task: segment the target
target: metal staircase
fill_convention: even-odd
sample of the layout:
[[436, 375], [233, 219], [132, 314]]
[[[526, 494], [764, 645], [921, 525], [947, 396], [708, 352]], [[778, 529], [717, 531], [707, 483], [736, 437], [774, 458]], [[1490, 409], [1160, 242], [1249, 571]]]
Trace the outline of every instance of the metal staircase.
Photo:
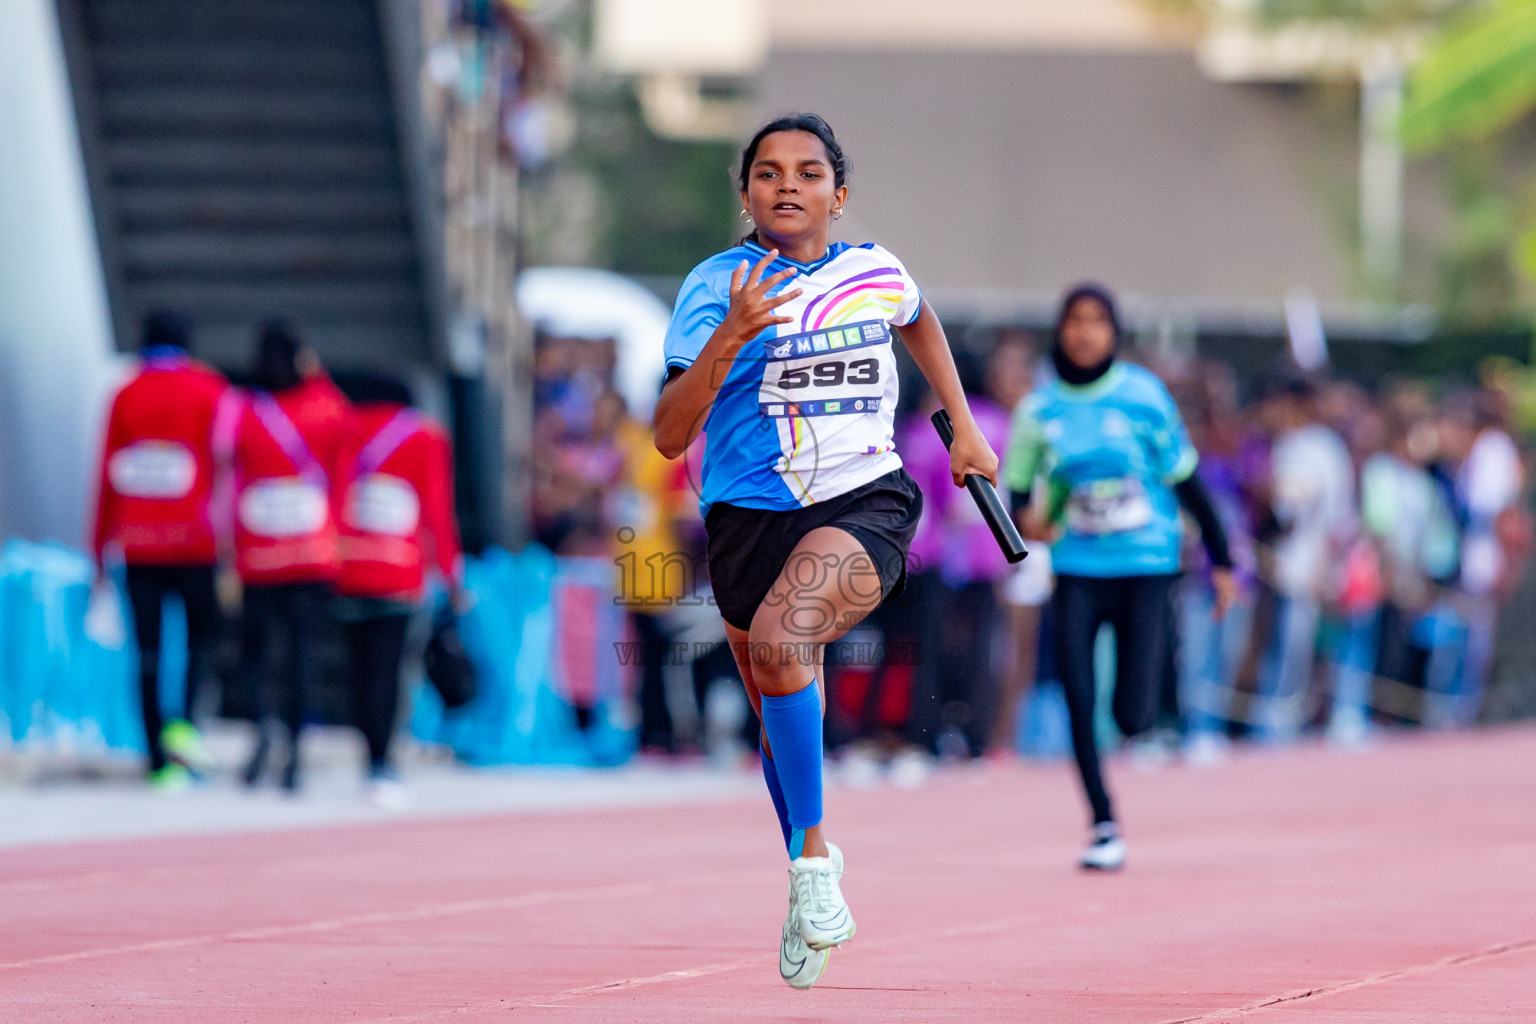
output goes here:
[[408, 178], [410, 147], [403, 142], [380, 3], [370, 0], [58, 0], [118, 343], [130, 347], [142, 312], [154, 307], [174, 307], [194, 319], [201, 355], [228, 368], [245, 366], [257, 325], [267, 316], [286, 316], [302, 326], [325, 361], [339, 368], [433, 362], [431, 260]]

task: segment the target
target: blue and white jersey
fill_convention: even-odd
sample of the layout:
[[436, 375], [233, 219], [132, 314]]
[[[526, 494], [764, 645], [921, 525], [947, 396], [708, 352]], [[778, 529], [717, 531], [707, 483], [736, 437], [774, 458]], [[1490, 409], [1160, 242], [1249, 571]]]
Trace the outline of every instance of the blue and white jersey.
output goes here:
[[1159, 378], [1140, 366], [1117, 362], [1097, 382], [1078, 387], [1056, 380], [1029, 394], [1016, 410], [1002, 480], [1015, 492], [1029, 492], [1038, 478], [1047, 482], [1052, 517], [1063, 529], [1052, 549], [1052, 565], [1059, 574], [1100, 577], [1170, 574], [1179, 571], [1183, 527], [1173, 487], [1193, 474], [1199, 460], [1173, 399]]
[[[776, 311], [794, 320], [767, 329], [741, 349], [731, 363], [710, 369], [719, 391], [704, 426], [706, 444], [702, 467], [701, 510], [721, 501], [753, 509], [790, 510], [841, 495], [902, 466], [892, 440], [899, 385], [890, 327], [914, 323], [922, 305], [919, 290], [900, 262], [880, 246], [832, 243], [823, 259], [804, 265], [779, 256], [763, 276], [793, 267], [800, 273], [777, 286], [774, 293], [801, 288], [803, 293]], [[745, 261], [751, 267], [767, 252], [749, 240], [701, 263], [688, 276], [678, 297], [665, 342], [667, 368], [691, 366], [728, 311], [732, 273]]]

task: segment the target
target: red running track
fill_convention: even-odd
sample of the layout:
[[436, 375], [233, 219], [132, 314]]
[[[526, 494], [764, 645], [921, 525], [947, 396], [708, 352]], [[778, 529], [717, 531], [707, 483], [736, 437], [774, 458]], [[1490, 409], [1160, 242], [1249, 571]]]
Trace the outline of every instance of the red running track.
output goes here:
[[920, 790], [831, 793], [828, 826], [850, 858], [845, 887], [861, 928], [811, 993], [791, 991], [777, 980], [775, 950], [785, 898], [784, 864], [767, 799], [688, 807], [535, 815], [24, 849], [0, 853], [0, 1020], [23, 1022], [773, 1021], [1352, 1022], [1536, 1021], [1536, 729], [1398, 740], [1361, 755], [1313, 749], [1247, 754], [1218, 769], [1115, 773], [1132, 854], [1121, 876], [1081, 876], [1070, 867], [1084, 831], [1075, 785], [1064, 765], [945, 773]]

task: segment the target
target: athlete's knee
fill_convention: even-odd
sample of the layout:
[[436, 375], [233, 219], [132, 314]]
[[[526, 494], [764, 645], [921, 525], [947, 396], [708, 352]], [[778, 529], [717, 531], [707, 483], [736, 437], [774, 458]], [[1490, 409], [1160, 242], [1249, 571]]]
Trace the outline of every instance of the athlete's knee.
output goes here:
[[760, 692], [766, 696], [784, 696], [799, 691], [814, 678], [814, 661], [800, 657], [798, 653], [775, 646], [764, 651], [765, 659], [762, 663], [754, 663], [754, 678]]
[[771, 620], [755, 621], [746, 645], [754, 682], [761, 694], [778, 696], [795, 692], [804, 687], [813, 673], [816, 660], [816, 645], [812, 642], [796, 636], [791, 632], [777, 627]]

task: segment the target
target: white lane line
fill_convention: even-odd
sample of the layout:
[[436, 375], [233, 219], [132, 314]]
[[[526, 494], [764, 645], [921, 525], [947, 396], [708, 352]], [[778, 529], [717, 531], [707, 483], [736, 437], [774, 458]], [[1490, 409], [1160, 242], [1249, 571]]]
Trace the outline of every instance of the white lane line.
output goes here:
[[92, 887], [111, 886], [116, 887], [148, 882], [167, 881], [181, 883], [226, 875], [241, 877], [276, 874], [322, 866], [335, 866], [338, 857], [333, 853], [284, 859], [265, 859], [257, 861], [209, 861], [167, 866], [153, 866], [95, 871], [72, 875], [23, 878], [0, 883], [0, 894], [23, 894], [60, 891], [72, 891]]
[[[572, 1000], [653, 985], [688, 980], [755, 967], [767, 970], [772, 960], [772, 949], [752, 956], [639, 977], [625, 978], [568, 989], [523, 1000], [505, 999], [417, 1013], [375, 1018], [363, 1024], [408, 1024], [465, 1015], [528, 1008], [570, 1008]], [[1031, 920], [1015, 917], [1009, 919], [933, 931], [916, 932], [875, 940], [859, 940], [859, 951], [897, 949], [975, 935], [994, 933], [1033, 924]]]
[[1327, 996], [1404, 979], [1418, 977], [1463, 964], [1475, 962], [1507, 954], [1536, 949], [1536, 938], [1503, 943], [1477, 950], [1452, 955], [1425, 963], [1376, 973], [1331, 985], [1324, 985], [1271, 996], [1243, 1005], [1164, 1022], [1162, 1024], [1197, 1024], [1208, 1021], [1223, 1021], [1252, 1014], [1270, 1007]]
[[453, 916], [510, 910], [559, 902], [616, 899], [654, 895], [664, 891], [720, 883], [736, 883], [760, 876], [760, 872], [743, 872], [701, 876], [693, 875], [660, 882], [630, 883], [561, 890], [549, 890], [508, 897], [450, 902], [403, 909], [216, 933], [209, 933], [89, 949], [0, 963], [0, 971], [13, 970], [85, 961], [113, 956], [178, 949], [228, 942], [257, 941], [295, 935], [329, 932], [355, 927], [401, 923]]

